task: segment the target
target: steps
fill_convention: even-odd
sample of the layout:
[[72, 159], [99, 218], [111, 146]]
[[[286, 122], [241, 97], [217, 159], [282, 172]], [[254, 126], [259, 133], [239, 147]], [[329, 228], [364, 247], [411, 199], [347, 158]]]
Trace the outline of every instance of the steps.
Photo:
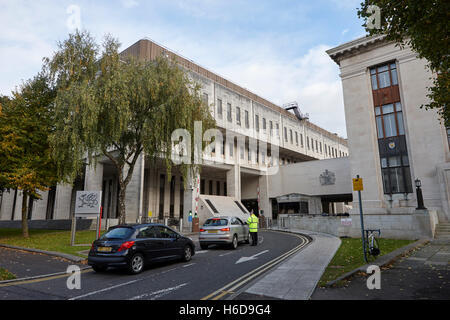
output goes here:
[[435, 240], [439, 241], [450, 242], [450, 223], [440, 223], [436, 226], [435, 235]]

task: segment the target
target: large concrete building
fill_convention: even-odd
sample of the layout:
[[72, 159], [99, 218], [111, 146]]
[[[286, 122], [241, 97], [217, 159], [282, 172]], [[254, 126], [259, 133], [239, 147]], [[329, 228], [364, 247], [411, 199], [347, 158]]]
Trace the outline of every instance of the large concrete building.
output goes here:
[[[401, 48], [386, 40], [384, 36], [373, 36], [360, 38], [327, 51], [330, 57], [339, 65], [341, 73], [347, 130], [350, 154], [349, 158], [352, 177], [361, 176], [364, 182], [364, 189], [362, 199], [366, 228], [382, 229], [384, 237], [419, 238], [425, 236], [433, 237], [436, 224], [450, 222], [449, 196], [450, 192], [450, 166], [449, 137], [448, 132], [442, 123], [436, 110], [426, 110], [420, 106], [428, 103], [427, 88], [432, 86], [432, 74], [426, 66], [427, 62], [416, 55], [409, 47]], [[353, 208], [350, 213], [353, 218], [353, 226], [349, 233], [356, 236], [359, 232], [359, 212], [357, 192], [353, 193]], [[424, 203], [427, 210], [415, 210], [418, 206], [415, 183], [416, 178], [421, 181]]]
[[[202, 84], [202, 94], [222, 134], [237, 136], [229, 142], [215, 146], [214, 152], [222, 161], [218, 163], [211, 161], [203, 164], [199, 175], [189, 177], [189, 181], [185, 184], [180, 173], [175, 169], [169, 178], [162, 163], [150, 163], [141, 155], [126, 193], [127, 220], [134, 223], [151, 212], [153, 218], [187, 219], [189, 211], [198, 211], [202, 218], [212, 213], [233, 214], [248, 214], [248, 210], [261, 210], [266, 217], [276, 217], [279, 211], [293, 213], [319, 213], [338, 210], [333, 202], [351, 201], [351, 191], [347, 189], [345, 197], [326, 198], [326, 191], [310, 191], [299, 187], [301, 183], [309, 184], [308, 180], [291, 181], [292, 187], [286, 187], [285, 183], [278, 181], [280, 188], [273, 189], [271, 180], [283, 174], [278, 168], [293, 166], [305, 161], [344, 158], [349, 154], [346, 140], [312, 123], [290, 104], [294, 113], [267, 100], [208, 70], [170, 50], [149, 40], [143, 39], [126, 49], [121, 55], [131, 55], [140, 59], [151, 60], [162, 54], [175, 60], [186, 69], [191, 77]], [[84, 175], [75, 181], [74, 185], [58, 185], [42, 195], [42, 200], [32, 200], [28, 217], [33, 220], [67, 220], [73, 215], [76, 190], [103, 190], [103, 204], [105, 217], [117, 219], [118, 178], [113, 166], [107, 159], [101, 159], [96, 167], [88, 166]], [[11, 191], [0, 196], [0, 220], [19, 220], [21, 216], [21, 192]], [[333, 176], [326, 168], [312, 177], [314, 184], [319, 181], [322, 173], [325, 180]], [[298, 194], [294, 200], [288, 201], [290, 194]]]

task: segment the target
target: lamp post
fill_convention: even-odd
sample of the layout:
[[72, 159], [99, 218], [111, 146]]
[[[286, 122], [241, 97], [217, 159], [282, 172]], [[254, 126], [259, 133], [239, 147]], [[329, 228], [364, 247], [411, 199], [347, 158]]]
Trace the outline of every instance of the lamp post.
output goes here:
[[421, 181], [418, 179], [416, 179], [415, 181], [417, 200], [417, 205], [418, 205], [416, 209], [418, 210], [422, 210], [426, 209], [424, 206], [423, 197], [421, 187]]

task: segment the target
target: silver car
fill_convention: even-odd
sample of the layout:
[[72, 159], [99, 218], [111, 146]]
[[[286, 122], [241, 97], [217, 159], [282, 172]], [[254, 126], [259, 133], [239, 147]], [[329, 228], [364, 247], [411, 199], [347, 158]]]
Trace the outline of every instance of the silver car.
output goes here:
[[200, 230], [199, 237], [200, 245], [202, 249], [207, 249], [210, 244], [224, 244], [229, 245], [232, 249], [236, 249], [240, 241], [241, 242], [250, 243], [251, 239], [248, 226], [239, 217], [221, 216], [207, 219]]

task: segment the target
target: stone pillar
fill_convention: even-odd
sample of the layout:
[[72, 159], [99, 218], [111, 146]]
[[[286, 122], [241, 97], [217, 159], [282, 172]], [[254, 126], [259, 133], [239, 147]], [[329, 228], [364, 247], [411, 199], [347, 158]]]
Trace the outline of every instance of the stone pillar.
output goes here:
[[55, 207], [54, 214], [54, 219], [70, 219], [71, 217], [72, 190], [72, 186], [68, 184], [57, 184], [56, 193]]
[[130, 181], [126, 189], [125, 203], [126, 209], [126, 223], [135, 223], [142, 216], [143, 202], [144, 173], [143, 166], [144, 166], [143, 155], [141, 154], [136, 162], [132, 176]]
[[84, 191], [102, 191], [103, 183], [103, 164], [101, 163], [97, 163], [96, 166], [92, 165], [86, 166]]
[[184, 212], [182, 213], [183, 221], [183, 226], [184, 232], [191, 230], [191, 223], [188, 222], [189, 212], [191, 211], [193, 217], [195, 214], [196, 204], [197, 190], [200, 186], [196, 184], [198, 184], [200, 176], [199, 174], [194, 174], [189, 173], [187, 179], [186, 187], [184, 191]]
[[233, 165], [231, 169], [227, 171], [226, 175], [227, 189], [227, 196], [236, 198], [236, 199], [240, 201], [241, 199], [241, 181], [240, 166], [236, 164], [237, 165]]
[[266, 175], [261, 175], [258, 182], [259, 188], [260, 205], [260, 209], [264, 211], [264, 216], [267, 218], [272, 218], [272, 207], [271, 202], [269, 197], [269, 193], [268, 176]]

